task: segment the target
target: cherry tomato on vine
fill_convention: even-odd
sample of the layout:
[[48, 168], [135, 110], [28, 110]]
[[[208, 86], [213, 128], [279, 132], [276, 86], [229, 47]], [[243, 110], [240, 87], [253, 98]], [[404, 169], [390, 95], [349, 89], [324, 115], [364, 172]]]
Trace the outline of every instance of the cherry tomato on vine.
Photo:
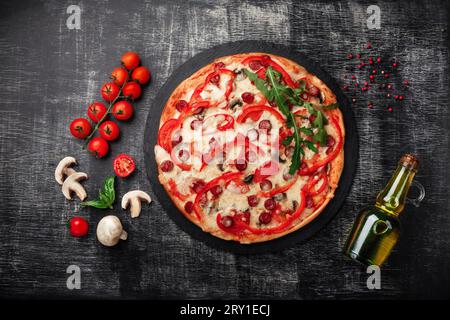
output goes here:
[[119, 94], [120, 90], [118, 86], [113, 82], [111, 82], [103, 85], [101, 89], [102, 98], [106, 101], [109, 102], [113, 101]]
[[110, 141], [114, 141], [115, 140], [119, 137], [120, 131], [119, 127], [115, 122], [111, 121], [105, 121], [100, 125], [99, 130], [100, 135], [106, 140]]
[[119, 86], [121, 86], [127, 81], [128, 77], [128, 72], [125, 68], [121, 67], [118, 67], [113, 70], [111, 74], [111, 79], [112, 77], [113, 82]]
[[112, 111], [113, 116], [118, 120], [123, 121], [125, 121], [129, 119], [133, 116], [134, 111], [133, 106], [127, 101], [124, 100], [116, 102], [113, 106]]
[[129, 70], [132, 70], [139, 66], [140, 62], [140, 58], [138, 54], [134, 52], [128, 52], [124, 54], [121, 59], [121, 62], [124, 67]]
[[90, 119], [94, 122], [96, 123], [101, 120], [106, 113], [107, 113], [107, 109], [105, 105], [103, 103], [99, 102], [93, 102], [88, 108], [87, 114]]
[[135, 163], [134, 159], [130, 156], [126, 154], [120, 154], [114, 159], [113, 163], [113, 167], [115, 172], [117, 176], [123, 178], [127, 177], [132, 173], [134, 172], [135, 168]]
[[70, 124], [70, 128], [71, 134], [75, 137], [79, 139], [85, 139], [91, 132], [92, 128], [90, 123], [87, 119], [83, 118], [78, 118], [73, 120]]
[[141, 95], [142, 91], [140, 85], [136, 82], [129, 82], [125, 84], [122, 90], [124, 96], [127, 97], [128, 97], [134, 100], [139, 98]]
[[107, 141], [101, 137], [95, 137], [90, 140], [88, 145], [88, 149], [95, 157], [100, 158], [104, 157], [108, 152], [109, 150], [109, 145]]
[[69, 226], [70, 234], [74, 237], [82, 237], [86, 235], [87, 235], [89, 227], [88, 223], [84, 218], [80, 217], [73, 217], [69, 222]]
[[146, 84], [150, 80], [151, 74], [149, 70], [145, 67], [143, 66], [139, 66], [141, 67], [137, 67], [132, 73], [132, 79], [142, 85]]

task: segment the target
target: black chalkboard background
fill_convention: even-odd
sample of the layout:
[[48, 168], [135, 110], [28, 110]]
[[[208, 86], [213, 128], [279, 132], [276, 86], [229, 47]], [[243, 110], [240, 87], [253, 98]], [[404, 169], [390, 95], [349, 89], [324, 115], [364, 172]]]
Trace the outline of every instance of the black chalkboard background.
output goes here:
[[[287, 299], [354, 298], [450, 298], [450, 205], [448, 193], [450, 148], [448, 5], [445, 1], [377, 2], [381, 10], [381, 30], [369, 30], [366, 25], [368, 1], [145, 1], [54, 1], [17, 1], [0, 4], [0, 215], [0, 297], [105, 298], [280, 298]], [[255, 255], [236, 255], [211, 248], [180, 230], [162, 209], [147, 180], [143, 152], [145, 122], [149, 113], [158, 108], [151, 103], [175, 68], [196, 54], [215, 45], [237, 40], [260, 40], [282, 43], [306, 54], [315, 61], [341, 85], [349, 83], [357, 62], [346, 58], [349, 52], [357, 53], [369, 41], [373, 46], [373, 53], [386, 61], [393, 58], [400, 59], [400, 73], [394, 85], [410, 80], [404, 102], [391, 113], [385, 110], [385, 98], [369, 94], [358, 94], [352, 106], [359, 134], [360, 156], [356, 175], [350, 193], [341, 209], [331, 223], [306, 242], [278, 253]], [[427, 189], [427, 197], [419, 209], [408, 205], [402, 218], [404, 228], [400, 242], [382, 271], [381, 290], [367, 290], [365, 269], [345, 258], [341, 252], [348, 231], [359, 209], [371, 203], [393, 170], [397, 160], [403, 152], [414, 152], [422, 162], [417, 178]], [[121, 125], [122, 136], [106, 159], [97, 160], [88, 155], [68, 132], [70, 119], [84, 115], [88, 104], [99, 97], [99, 89], [126, 50], [136, 50], [153, 73], [152, 84], [145, 89], [143, 98], [135, 104], [136, 114], [132, 121]], [[80, 208], [78, 201], [65, 201], [53, 177], [54, 167], [63, 156], [72, 155], [79, 160], [79, 169], [91, 176], [85, 184], [89, 195], [94, 196], [105, 177], [112, 174], [111, 160], [122, 151], [133, 155], [139, 168], [131, 179], [117, 181], [118, 195], [132, 189], [147, 190], [155, 201], [145, 208], [138, 219], [133, 219], [116, 204], [116, 209], [103, 211]], [[101, 216], [114, 213], [118, 215], [129, 234], [129, 239], [114, 248], [105, 248], [96, 242], [94, 229]], [[75, 215], [85, 216], [90, 222], [91, 232], [87, 238], [73, 239], [66, 230], [66, 220]], [[82, 271], [81, 290], [68, 290], [66, 285], [68, 265], [78, 265]], [[81, 30], [69, 30], [66, 25], [68, 6], [73, 4], [81, 6]], [[366, 108], [369, 101], [375, 102], [375, 109]]]

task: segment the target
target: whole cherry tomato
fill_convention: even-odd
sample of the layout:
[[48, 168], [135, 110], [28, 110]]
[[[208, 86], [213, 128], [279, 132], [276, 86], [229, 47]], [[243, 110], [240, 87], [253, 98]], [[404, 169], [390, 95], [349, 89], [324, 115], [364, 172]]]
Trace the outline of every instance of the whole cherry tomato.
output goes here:
[[113, 116], [118, 120], [124, 121], [130, 119], [133, 115], [134, 111], [133, 106], [127, 101], [124, 100], [117, 102], [113, 105], [112, 112]]
[[92, 128], [90, 123], [87, 119], [83, 118], [78, 118], [73, 120], [70, 124], [70, 128], [71, 134], [75, 137], [79, 139], [85, 139], [91, 132]]
[[96, 123], [101, 120], [106, 113], [107, 113], [107, 109], [105, 105], [103, 103], [99, 102], [93, 102], [88, 108], [87, 114], [90, 119], [94, 122]]
[[122, 90], [124, 96], [127, 97], [128, 97], [134, 100], [139, 98], [141, 95], [142, 91], [140, 85], [136, 82], [129, 82], [125, 84]]
[[109, 102], [113, 101], [119, 94], [120, 90], [118, 86], [113, 82], [111, 82], [103, 85], [101, 89], [102, 98], [106, 101]]
[[119, 137], [120, 131], [119, 127], [115, 122], [111, 121], [105, 121], [100, 125], [99, 130], [100, 135], [105, 139], [109, 141], [113, 141], [117, 139]]
[[111, 74], [111, 79], [112, 77], [113, 82], [119, 86], [121, 86], [127, 81], [128, 77], [128, 72], [125, 68], [121, 67], [118, 67], [113, 70]]
[[107, 141], [101, 137], [95, 137], [89, 141], [88, 148], [88, 149], [92, 154], [98, 158], [102, 158], [103, 157], [108, 153], [109, 149], [109, 145]]
[[113, 166], [115, 172], [117, 176], [123, 178], [127, 177], [132, 173], [134, 172], [135, 168], [135, 163], [134, 159], [130, 156], [126, 154], [120, 154], [114, 159]]
[[69, 226], [70, 234], [74, 237], [82, 237], [86, 235], [87, 235], [89, 227], [88, 223], [84, 218], [80, 217], [73, 217], [69, 222]]
[[121, 62], [124, 67], [129, 70], [132, 70], [139, 66], [140, 62], [140, 58], [138, 54], [134, 52], [128, 52], [124, 54], [121, 59]]
[[147, 84], [150, 79], [151, 75], [149, 70], [145, 67], [143, 66], [139, 66], [141, 67], [137, 67], [132, 73], [132, 79], [142, 85]]

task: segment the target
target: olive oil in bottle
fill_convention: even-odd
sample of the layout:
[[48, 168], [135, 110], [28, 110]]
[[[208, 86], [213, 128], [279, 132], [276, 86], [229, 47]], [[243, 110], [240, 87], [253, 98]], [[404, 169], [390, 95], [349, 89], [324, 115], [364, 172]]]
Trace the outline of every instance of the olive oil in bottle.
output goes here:
[[389, 255], [398, 240], [401, 226], [398, 215], [404, 210], [407, 194], [418, 168], [418, 161], [414, 155], [406, 154], [402, 156], [394, 173], [385, 187], [377, 196], [375, 206], [371, 208], [362, 210], [356, 220], [351, 231], [344, 248], [344, 254], [353, 259], [367, 265], [382, 265]]

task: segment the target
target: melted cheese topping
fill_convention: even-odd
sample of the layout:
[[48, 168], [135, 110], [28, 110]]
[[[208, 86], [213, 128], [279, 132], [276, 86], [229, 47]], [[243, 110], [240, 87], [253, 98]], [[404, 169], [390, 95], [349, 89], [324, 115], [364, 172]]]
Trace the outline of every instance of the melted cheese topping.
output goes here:
[[[249, 161], [246, 168], [243, 172], [244, 177], [248, 177], [269, 161], [278, 161], [280, 156], [278, 148], [278, 132], [285, 124], [280, 122], [271, 112], [263, 111], [261, 117], [256, 122], [250, 119], [240, 124], [236, 122], [236, 118], [241, 114], [247, 105], [242, 99], [242, 94], [248, 92], [254, 95], [253, 105], [259, 104], [266, 100], [260, 91], [242, 74], [236, 76], [234, 80], [227, 74], [220, 74], [220, 80], [218, 84], [208, 83], [200, 94], [200, 98], [218, 106], [207, 108], [199, 115], [194, 115], [186, 117], [177, 132], [182, 138], [182, 142], [175, 146], [171, 154], [159, 146], [155, 146], [155, 157], [158, 164], [178, 157], [180, 152], [189, 152], [189, 158], [186, 162], [193, 166], [190, 171], [183, 170], [177, 165], [169, 172], [161, 172], [160, 180], [163, 184], [171, 179], [176, 183], [178, 191], [190, 197], [185, 201], [194, 201], [196, 195], [190, 187], [194, 181], [200, 179], [207, 182], [229, 171], [237, 171], [235, 164], [245, 154], [244, 141], [233, 143], [239, 136], [243, 137], [247, 136], [250, 130], [258, 129], [258, 124], [263, 120], [269, 120], [272, 127], [269, 134], [263, 130], [259, 130], [259, 139], [250, 143], [257, 151], [258, 157], [253, 161]], [[227, 188], [222, 184], [223, 193], [214, 198], [208, 191], [206, 205], [202, 207], [204, 214], [202, 218], [204, 230], [213, 230], [217, 228], [216, 218], [217, 214], [226, 215], [233, 215], [237, 212], [244, 212], [249, 211], [251, 215], [249, 225], [255, 228], [270, 228], [279, 224], [275, 219], [263, 226], [257, 217], [266, 210], [263, 202], [269, 198], [260, 197], [261, 188], [259, 183], [250, 183], [246, 192], [242, 194], [235, 188]], [[296, 182], [276, 201], [283, 212], [292, 213], [300, 200], [300, 192], [307, 182], [309, 176], [299, 176]], [[280, 170], [267, 178], [275, 188], [283, 186], [288, 183], [284, 177], [287, 172], [292, 161], [289, 157], [283, 162], [279, 162]], [[216, 146], [230, 145], [225, 149], [226, 155], [224, 161], [219, 157], [215, 157], [205, 165], [205, 155], [210, 154]], [[218, 130], [217, 126], [225, 123], [226, 115], [234, 118], [234, 127], [229, 130]], [[288, 72], [296, 82], [307, 75], [306, 69], [300, 67], [298, 73]], [[251, 195], [256, 195], [261, 199], [255, 207], [250, 207], [247, 198]], [[232, 63], [224, 68], [237, 71], [248, 67], [238, 63]], [[298, 118], [299, 126], [310, 128], [310, 123], [308, 119]], [[306, 147], [304, 158], [310, 159], [317, 154]], [[230, 81], [234, 82], [228, 101], [224, 97]], [[194, 88], [185, 93], [183, 100], [190, 101]], [[293, 112], [301, 111], [306, 113], [305, 118], [309, 116], [305, 108], [294, 106]], [[317, 146], [321, 157], [326, 156], [326, 147]], [[333, 126], [326, 125], [326, 131], [335, 134]], [[226, 107], [236, 101], [240, 102], [231, 109]], [[201, 123], [193, 129], [190, 124], [194, 121]], [[174, 118], [180, 117], [180, 113], [176, 111]], [[216, 154], [222, 154], [222, 149], [218, 148]], [[282, 65], [280, 61], [275, 60], [278, 64]], [[302, 133], [303, 139], [308, 138]]]

